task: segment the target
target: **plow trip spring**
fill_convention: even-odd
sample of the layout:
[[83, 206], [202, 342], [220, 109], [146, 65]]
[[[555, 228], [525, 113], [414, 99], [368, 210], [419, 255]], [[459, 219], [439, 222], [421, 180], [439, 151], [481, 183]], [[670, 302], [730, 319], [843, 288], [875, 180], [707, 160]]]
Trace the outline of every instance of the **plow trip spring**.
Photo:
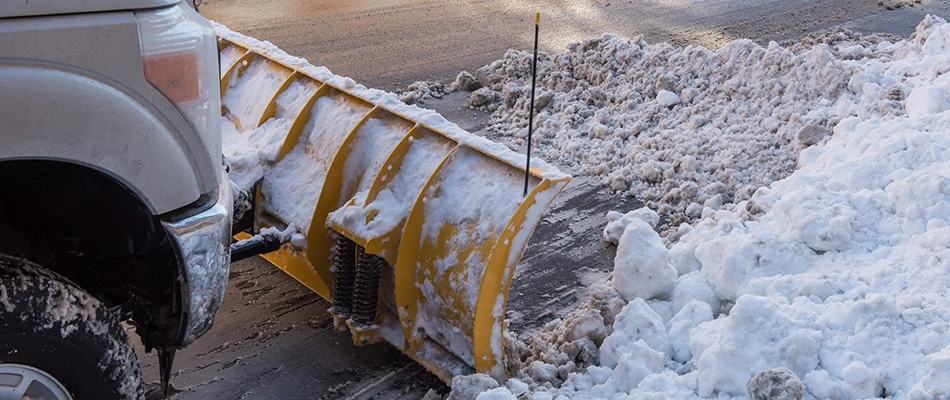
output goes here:
[[223, 112], [240, 134], [252, 136], [257, 129], [280, 130], [282, 145], [276, 159], [269, 164], [255, 195], [254, 230], [270, 227], [283, 229], [292, 223], [306, 236], [306, 246], [287, 245], [263, 257], [330, 302], [336, 330], [351, 332], [355, 344], [364, 345], [386, 340], [447, 382], [455, 375], [482, 372], [506, 380], [502, 334], [508, 293], [516, 267], [531, 234], [546, 209], [571, 178], [547, 164], [532, 162], [528, 194], [524, 196], [525, 158], [500, 145], [475, 136], [415, 108], [372, 94], [376, 93], [305, 63], [288, 62], [282, 54], [253, 40], [228, 36], [220, 38]]

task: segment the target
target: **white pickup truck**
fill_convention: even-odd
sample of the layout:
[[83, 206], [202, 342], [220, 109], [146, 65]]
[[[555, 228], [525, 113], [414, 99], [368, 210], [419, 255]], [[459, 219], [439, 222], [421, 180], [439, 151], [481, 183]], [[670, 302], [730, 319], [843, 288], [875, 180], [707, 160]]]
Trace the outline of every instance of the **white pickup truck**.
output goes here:
[[137, 358], [120, 321], [131, 321], [147, 350], [158, 349], [164, 372], [169, 369], [174, 352], [208, 330], [219, 307], [228, 275], [232, 196], [221, 153], [219, 75], [217, 41], [211, 25], [193, 9], [193, 4], [179, 0], [3, 0], [0, 4], [0, 399], [107, 399], [144, 397]]

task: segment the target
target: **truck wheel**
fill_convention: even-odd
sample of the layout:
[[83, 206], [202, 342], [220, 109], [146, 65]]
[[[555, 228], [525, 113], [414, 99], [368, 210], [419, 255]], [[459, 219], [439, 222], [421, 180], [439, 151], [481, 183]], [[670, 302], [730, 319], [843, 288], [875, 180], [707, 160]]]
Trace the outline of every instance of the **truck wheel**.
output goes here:
[[144, 397], [140, 370], [136, 355], [122, 326], [113, 314], [97, 300], [64, 278], [41, 268], [30, 262], [0, 254], [0, 398], [63, 399], [139, 399]]

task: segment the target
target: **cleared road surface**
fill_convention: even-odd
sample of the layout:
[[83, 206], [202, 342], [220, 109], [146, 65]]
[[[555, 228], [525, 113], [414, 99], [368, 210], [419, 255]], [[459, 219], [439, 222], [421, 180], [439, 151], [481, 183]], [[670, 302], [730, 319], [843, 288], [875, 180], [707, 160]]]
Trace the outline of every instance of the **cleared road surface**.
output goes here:
[[931, 0], [895, 11], [887, 11], [874, 0], [465, 0], [205, 0], [200, 8], [206, 16], [235, 30], [273, 43], [287, 51], [371, 87], [394, 89], [422, 80], [450, 81], [462, 70], [472, 71], [501, 57], [507, 49], [531, 49], [534, 13], [542, 12], [541, 41], [542, 51], [560, 51], [569, 43], [608, 32], [630, 38], [642, 34], [649, 41], [699, 44], [715, 47], [736, 38], [752, 38], [759, 41], [779, 40], [837, 25], [848, 25], [862, 31], [888, 30], [907, 36], [926, 11], [946, 15], [946, 0]]
[[[529, 49], [533, 31], [533, 12], [542, 11], [542, 38], [544, 51], [558, 51], [570, 42], [610, 32], [629, 38], [642, 33], [648, 40], [716, 46], [734, 38], [747, 37], [762, 42], [787, 39], [840, 24], [862, 32], [884, 31], [907, 37], [925, 13], [949, 16], [947, 0], [933, 0], [891, 11], [879, 5], [877, 0], [702, 0], [598, 1], [420, 0], [205, 0], [201, 8], [205, 15], [240, 32], [269, 41], [294, 54], [368, 86], [393, 90], [419, 80], [451, 81], [462, 70], [471, 71], [501, 57], [508, 48]], [[224, 305], [213, 330], [178, 355], [172, 382], [176, 399], [419, 399], [431, 389], [443, 394], [448, 390], [439, 380], [387, 344], [354, 347], [348, 335], [332, 331], [325, 301], [258, 257], [233, 265]], [[532, 238], [512, 286], [509, 307], [512, 326], [530, 332], [584, 298], [583, 285], [604, 279], [611, 268], [613, 246], [604, 245], [600, 237], [607, 210], [628, 210], [638, 206], [632, 200], [619, 198], [599, 189], [597, 183], [577, 178], [547, 213]], [[442, 100], [427, 103], [464, 128], [475, 132], [483, 127], [488, 117], [460, 106], [466, 94], [455, 93]], [[141, 355], [146, 381], [158, 383], [157, 361], [154, 355]], [[538, 308], [537, 298], [548, 300]]]

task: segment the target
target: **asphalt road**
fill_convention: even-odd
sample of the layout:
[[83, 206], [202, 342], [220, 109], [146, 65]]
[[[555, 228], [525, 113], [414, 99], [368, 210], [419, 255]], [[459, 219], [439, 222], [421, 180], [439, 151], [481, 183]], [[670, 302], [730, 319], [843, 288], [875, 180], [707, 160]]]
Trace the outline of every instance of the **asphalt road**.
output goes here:
[[[262, 399], [420, 399], [430, 391], [445, 395], [448, 389], [439, 379], [386, 343], [362, 347], [353, 345], [350, 335], [334, 332], [328, 310], [329, 303], [259, 257], [232, 264], [226, 296], [214, 327], [196, 342], [178, 353], [172, 375], [172, 399]], [[601, 241], [604, 215], [611, 210], [627, 210], [641, 207], [634, 199], [615, 196], [588, 179], [579, 177], [571, 183], [554, 203], [533, 236], [516, 273], [508, 306], [511, 329], [524, 339], [551, 320], [565, 315], [575, 303], [587, 300], [586, 286], [594, 282], [605, 282], [616, 248]], [[158, 360], [155, 354], [140, 354], [141, 366], [152, 391], [148, 399], [158, 399]]]
[[[225, 300], [213, 328], [199, 340], [177, 354], [172, 376], [170, 399], [189, 400], [286, 399], [420, 399], [431, 389], [446, 391], [441, 381], [392, 347], [382, 343], [364, 347], [354, 346], [349, 335], [334, 332], [326, 301], [259, 257], [232, 264]], [[158, 389], [158, 359], [154, 352], [143, 356], [140, 349], [140, 359], [147, 387], [152, 390], [147, 399], [161, 399]]]
[[553, 0], [382, 0], [370, 1], [336, 0], [204, 0], [200, 9], [207, 17], [245, 34], [272, 42], [291, 54], [306, 58], [313, 64], [326, 66], [339, 75], [348, 76], [370, 87], [394, 90], [420, 80], [451, 81], [462, 70], [472, 71], [503, 56], [507, 49], [530, 49], [532, 45], [534, 12], [542, 12], [541, 45], [543, 51], [560, 51], [569, 43], [608, 32], [630, 38], [641, 35], [651, 42], [661, 41], [717, 47], [735, 38], [752, 38], [758, 41], [781, 40], [837, 25], [848, 25], [860, 31], [890, 31], [906, 37], [926, 12], [947, 15], [947, 0], [926, 0], [911, 7], [888, 11], [875, 0]]
[[[734, 38], [747, 37], [760, 42], [790, 39], [839, 24], [863, 32], [886, 32], [907, 37], [925, 13], [950, 16], [947, 0], [926, 0], [914, 6], [888, 11], [875, 0], [645, 0], [547, 0], [388, 0], [366, 1], [340, 0], [204, 0], [201, 10], [206, 16], [237, 31], [272, 42], [289, 52], [368, 86], [394, 90], [420, 80], [450, 81], [462, 70], [471, 71], [502, 56], [508, 48], [528, 49], [533, 32], [533, 12], [542, 11], [542, 49], [555, 52], [571, 42], [610, 31], [627, 38], [642, 34], [649, 40], [717, 46]], [[387, 344], [355, 347], [348, 336], [331, 330], [326, 302], [258, 257], [234, 265], [222, 311], [212, 331], [178, 354], [172, 381], [175, 399], [418, 399], [431, 390], [444, 394], [448, 389], [433, 376]], [[599, 239], [606, 211], [635, 209], [637, 202], [605, 193], [596, 183], [578, 178], [559, 198], [538, 227], [516, 273], [508, 307], [512, 325], [523, 337], [585, 298], [584, 285], [605, 279], [611, 267], [613, 249]], [[450, 120], [471, 131], [479, 131], [488, 121], [487, 115], [461, 107], [467, 95], [455, 92], [446, 99], [429, 101], [425, 106], [437, 109]], [[146, 381], [158, 383], [156, 357], [140, 353]]]

